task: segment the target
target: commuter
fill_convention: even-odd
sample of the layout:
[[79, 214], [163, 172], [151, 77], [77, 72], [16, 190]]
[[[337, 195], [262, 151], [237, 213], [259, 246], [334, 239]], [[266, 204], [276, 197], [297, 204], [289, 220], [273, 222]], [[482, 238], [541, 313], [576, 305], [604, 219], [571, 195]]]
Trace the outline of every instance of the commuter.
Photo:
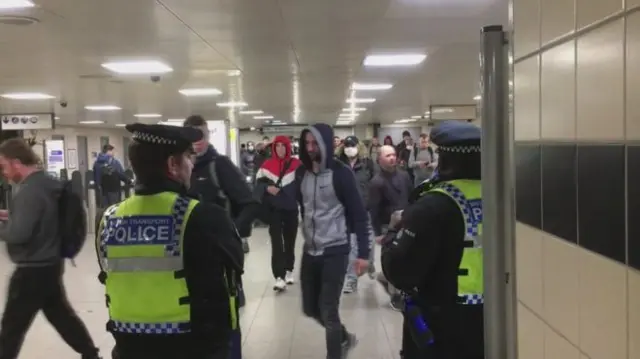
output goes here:
[[[253, 223], [260, 210], [260, 202], [255, 200], [253, 192], [246, 182], [246, 178], [227, 156], [220, 155], [209, 142], [209, 132], [207, 124], [203, 117], [198, 115], [191, 115], [183, 122], [185, 127], [195, 128], [201, 131], [203, 135], [199, 141], [194, 142], [193, 146], [197, 155], [191, 178], [191, 188], [189, 192], [191, 196], [205, 202], [216, 204], [228, 210], [234, 220], [234, 223], [241, 238], [242, 246], [245, 253], [249, 252], [248, 238], [251, 234]], [[241, 331], [238, 325], [232, 334], [230, 343], [231, 359], [241, 359]], [[239, 275], [237, 279], [239, 290], [237, 300], [237, 308], [243, 307], [245, 303], [245, 295]]]
[[374, 164], [374, 168], [376, 174], [380, 171], [379, 163], [378, 165], [378, 160], [379, 150], [381, 146], [377, 137], [373, 137], [370, 144], [369, 149], [369, 156], [372, 160]]
[[403, 141], [396, 146], [396, 150], [398, 161], [401, 167], [406, 170], [413, 182], [414, 176], [413, 169], [408, 165], [411, 152], [416, 150], [416, 145], [413, 140], [410, 133], [406, 129], [403, 133]]
[[102, 152], [98, 156], [93, 166], [94, 181], [97, 191], [100, 195], [98, 204], [100, 208], [105, 208], [122, 200], [121, 182], [130, 183], [132, 180], [125, 175], [123, 167], [119, 160], [114, 157], [114, 146], [107, 144], [103, 146]]
[[3, 224], [0, 230], [0, 239], [6, 242], [9, 257], [17, 266], [10, 279], [0, 331], [0, 359], [17, 359], [26, 334], [37, 313], [41, 310], [46, 318], [54, 327], [66, 343], [85, 359], [99, 359], [98, 351], [87, 329], [70, 304], [65, 292], [63, 280], [64, 264], [61, 233], [59, 226], [60, 218], [59, 198], [63, 187], [62, 183], [47, 174], [39, 168], [39, 159], [22, 137], [5, 140], [0, 146], [0, 164], [4, 177], [18, 187], [14, 195], [10, 212], [4, 210], [0, 211], [0, 219]]
[[328, 124], [316, 124], [302, 131], [300, 138], [300, 158], [303, 165], [296, 172], [296, 184], [299, 189], [298, 196], [303, 222], [302, 231], [305, 242], [301, 266], [301, 283], [303, 312], [325, 328], [326, 334], [327, 359], [341, 359], [356, 345], [356, 337], [347, 331], [340, 321], [339, 308], [341, 294], [349, 260], [350, 245], [349, 234], [354, 232], [357, 238], [358, 258], [355, 263], [357, 275], [361, 275], [367, 270], [369, 255], [369, 239], [367, 228], [368, 219], [366, 210], [358, 191], [358, 186], [351, 170], [341, 162], [334, 160], [333, 131]]
[[394, 146], [393, 141], [391, 137], [391, 136], [386, 135], [383, 141], [383, 145]]
[[246, 150], [241, 154], [240, 159], [240, 167], [243, 173], [247, 178], [247, 183], [253, 184], [256, 172], [259, 167], [256, 167], [255, 162], [257, 155], [254, 143], [250, 140], [247, 144]]
[[[402, 358], [407, 359], [442, 358], [483, 359], [483, 320], [482, 213], [480, 143], [480, 129], [474, 125], [460, 122], [449, 121], [439, 125], [432, 130], [431, 140], [439, 146], [438, 182], [427, 186], [421, 198], [403, 211], [401, 220], [402, 230], [399, 235], [384, 245], [382, 257], [383, 270], [389, 282], [407, 294], [402, 346]], [[424, 322], [430, 329], [430, 333], [415, 327], [415, 322]]]
[[279, 291], [285, 290], [287, 286], [294, 284], [293, 270], [295, 259], [295, 243], [298, 230], [298, 204], [296, 198], [295, 172], [300, 165], [300, 161], [292, 157], [292, 147], [289, 139], [284, 136], [276, 136], [272, 143], [272, 158], [265, 161], [257, 172], [256, 182], [264, 185], [265, 191], [263, 199], [264, 210], [268, 219], [271, 248], [271, 263], [272, 271], [275, 281], [274, 290]]
[[429, 145], [429, 135], [422, 133], [420, 137], [419, 147], [409, 147], [410, 153], [408, 167], [414, 171], [414, 186], [418, 186], [419, 184], [432, 177], [433, 171], [437, 164], [437, 158], [433, 150]]
[[266, 159], [271, 158], [271, 141], [269, 136], [264, 136], [262, 140], [262, 143], [264, 151], [264, 158]]
[[338, 136], [334, 136], [333, 139], [333, 144], [334, 150], [338, 149], [341, 144], [342, 144], [342, 139]]
[[[374, 175], [374, 170], [372, 161], [367, 155], [367, 149], [365, 145], [361, 143], [356, 136], [347, 136], [344, 140], [344, 145], [338, 148], [338, 158], [350, 168], [354, 173], [358, 185], [358, 189], [364, 204], [367, 208], [369, 193], [369, 183]], [[343, 291], [345, 293], [352, 293], [358, 290], [358, 276], [355, 272], [355, 262], [358, 250], [357, 245], [357, 238], [353, 232], [351, 235], [351, 243], [350, 264], [348, 268]], [[369, 222], [368, 224], [368, 230], [370, 241], [370, 261], [368, 271], [371, 278], [373, 278], [375, 273], [374, 258], [374, 248], [373, 231]]]
[[217, 205], [190, 199], [187, 192], [191, 182], [192, 160], [192, 144], [202, 138], [202, 132], [191, 128], [136, 123], [125, 126], [134, 139], [129, 149], [130, 162], [138, 180], [134, 195], [122, 202], [108, 208], [103, 217], [96, 242], [96, 249], [101, 270], [100, 279], [105, 285], [109, 318], [107, 325], [116, 342], [116, 356], [120, 359], [188, 359], [205, 358], [228, 359], [230, 334], [237, 325], [235, 302], [236, 286], [233, 278], [242, 271], [243, 257], [240, 239], [225, 209]]
[[243, 247], [246, 253], [250, 250], [247, 239], [251, 235], [252, 223], [259, 209], [259, 203], [255, 200], [251, 189], [246, 182], [246, 178], [227, 156], [219, 154], [209, 142], [209, 133], [207, 124], [203, 117], [198, 115], [191, 115], [184, 122], [183, 126], [196, 128], [203, 132], [203, 138], [193, 145], [197, 155], [196, 161], [193, 170], [190, 194], [199, 200], [217, 204], [230, 210], [231, 215], [240, 234], [243, 239]]
[[[373, 230], [378, 242], [385, 236], [391, 215], [396, 211], [404, 209], [408, 204], [409, 196], [413, 189], [413, 183], [408, 174], [403, 170], [398, 167], [395, 149], [391, 146], [386, 145], [381, 147], [378, 160], [381, 170], [371, 181], [369, 188], [370, 192], [369, 197], [369, 209], [371, 216]], [[384, 276], [380, 273], [378, 280], [391, 296], [390, 306], [395, 310], [399, 310], [402, 305], [401, 298], [392, 286], [388, 284]]]

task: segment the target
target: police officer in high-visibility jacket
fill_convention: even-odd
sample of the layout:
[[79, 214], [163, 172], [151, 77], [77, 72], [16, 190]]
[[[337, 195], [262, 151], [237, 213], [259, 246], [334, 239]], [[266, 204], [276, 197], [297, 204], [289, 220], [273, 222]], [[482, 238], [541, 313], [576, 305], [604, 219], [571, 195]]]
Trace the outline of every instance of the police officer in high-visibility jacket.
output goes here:
[[137, 180], [135, 194], [121, 203], [111, 206], [105, 211], [97, 234], [96, 249], [101, 271], [101, 280], [105, 285], [109, 318], [107, 329], [115, 338], [114, 356], [123, 359], [227, 359], [230, 333], [237, 324], [234, 295], [236, 290], [234, 281], [243, 266], [243, 253], [240, 239], [225, 209], [211, 204], [202, 203], [187, 197], [193, 158], [192, 144], [203, 135], [196, 129], [135, 123], [126, 126], [133, 140], [129, 148], [129, 159]]
[[462, 122], [452, 121], [442, 123], [431, 130], [431, 141], [439, 147], [438, 176], [426, 183], [420, 197], [402, 212], [400, 231], [384, 245], [382, 253], [382, 269], [389, 282], [405, 293], [405, 299], [402, 359], [483, 359], [483, 288], [482, 215], [480, 140], [480, 130], [477, 126]]

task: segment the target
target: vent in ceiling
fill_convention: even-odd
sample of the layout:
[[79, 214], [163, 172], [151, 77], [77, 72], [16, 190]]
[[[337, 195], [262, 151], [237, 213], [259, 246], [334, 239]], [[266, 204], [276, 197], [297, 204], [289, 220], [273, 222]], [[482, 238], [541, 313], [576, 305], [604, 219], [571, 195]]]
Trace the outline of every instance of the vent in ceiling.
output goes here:
[[40, 22], [38, 19], [30, 17], [20, 16], [0, 16], [0, 25], [21, 26], [26, 26], [38, 23]]

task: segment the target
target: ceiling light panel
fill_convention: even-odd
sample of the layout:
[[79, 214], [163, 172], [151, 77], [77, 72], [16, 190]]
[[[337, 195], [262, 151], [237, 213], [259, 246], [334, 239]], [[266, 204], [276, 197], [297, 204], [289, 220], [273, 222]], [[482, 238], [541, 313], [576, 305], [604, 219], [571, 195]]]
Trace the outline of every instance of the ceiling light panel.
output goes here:
[[26, 0], [3, 0], [1, 1], [0, 2], [0, 9], [4, 10], [9, 9], [33, 8], [35, 5], [32, 1]]
[[381, 54], [379, 55], [370, 55], [365, 58], [364, 62], [364, 66], [375, 67], [390, 67], [413, 66], [417, 65], [421, 63], [426, 59], [427, 55], [425, 54]]
[[240, 111], [239, 113], [242, 115], [260, 115], [264, 113], [262, 110], [247, 110], [245, 111]]
[[128, 124], [121, 123], [119, 124], [114, 125], [117, 127], [124, 127]]
[[234, 108], [248, 107], [247, 106], [249, 105], [245, 102], [223, 102], [215, 104], [219, 107]]
[[359, 112], [366, 111], [367, 109], [363, 107], [355, 107], [351, 108], [343, 108], [342, 111], [345, 112]]
[[134, 117], [141, 118], [159, 118], [163, 116], [161, 114], [153, 113], [141, 113], [139, 114], [134, 114]]
[[43, 93], [35, 93], [25, 92], [23, 93], [8, 93], [0, 95], [2, 97], [7, 99], [16, 100], [43, 100], [52, 99], [56, 97]]
[[368, 103], [372, 103], [376, 101], [376, 99], [374, 98], [350, 98], [345, 101], [348, 103], [357, 104]]
[[90, 106], [85, 106], [85, 109], [91, 111], [116, 111], [121, 110], [121, 108], [117, 106], [113, 105], [88, 105]]
[[191, 97], [206, 96], [217, 96], [222, 94], [222, 91], [216, 88], [191, 88], [187, 89], [182, 89], [178, 92], [185, 96]]
[[351, 87], [352, 90], [361, 91], [377, 91], [390, 90], [393, 86], [392, 84], [388, 83], [353, 83]]
[[258, 116], [254, 116], [253, 118], [257, 120], [265, 120], [272, 119], [275, 117], [271, 115], [260, 115]]
[[79, 124], [89, 124], [87, 125], [96, 124], [103, 124], [104, 122], [105, 121], [95, 120], [89, 120], [85, 121], [79, 121]]
[[120, 74], [162, 74], [172, 72], [172, 68], [166, 64], [159, 61], [123, 61], [121, 62], [115, 62], [103, 63], [102, 66], [108, 70]]

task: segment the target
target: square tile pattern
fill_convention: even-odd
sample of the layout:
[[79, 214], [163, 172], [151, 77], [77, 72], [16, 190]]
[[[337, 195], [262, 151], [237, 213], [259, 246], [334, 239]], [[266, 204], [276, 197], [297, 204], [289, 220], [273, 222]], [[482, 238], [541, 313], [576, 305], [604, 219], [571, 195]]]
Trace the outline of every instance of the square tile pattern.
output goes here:
[[[247, 302], [241, 313], [241, 326], [243, 330], [243, 359], [260, 359], [264, 358], [283, 359], [322, 359], [326, 357], [324, 331], [313, 321], [302, 315], [301, 308], [300, 287], [298, 282], [279, 295], [272, 290], [273, 281], [270, 268], [270, 248], [267, 231], [263, 229], [255, 229], [251, 241], [252, 251], [248, 254], [244, 279]], [[388, 297], [377, 283], [364, 276], [360, 281], [359, 292], [342, 296], [341, 307], [342, 319], [346, 327], [357, 335], [359, 342], [349, 359], [390, 359], [399, 357], [402, 329], [402, 315], [389, 309]], [[66, 287], [70, 301], [91, 332], [103, 355], [108, 358], [114, 341], [104, 328], [107, 316], [104, 300], [104, 291], [97, 279], [98, 269], [93, 248], [89, 244], [77, 259], [77, 268], [68, 267], [65, 274]], [[20, 356], [21, 359], [70, 358], [80, 358], [58, 336], [42, 315], [38, 315], [28, 334]], [[5, 299], [7, 280], [13, 268], [3, 249], [0, 254], [0, 269], [4, 275], [0, 277], [0, 297]], [[301, 253], [301, 240], [299, 240], [297, 254]]]
[[520, 358], [552, 359], [561, 358], [621, 359], [640, 359], [640, 310], [637, 304], [640, 300], [640, 272], [632, 268], [522, 223], [517, 223], [517, 271], [519, 307], [518, 314]]

